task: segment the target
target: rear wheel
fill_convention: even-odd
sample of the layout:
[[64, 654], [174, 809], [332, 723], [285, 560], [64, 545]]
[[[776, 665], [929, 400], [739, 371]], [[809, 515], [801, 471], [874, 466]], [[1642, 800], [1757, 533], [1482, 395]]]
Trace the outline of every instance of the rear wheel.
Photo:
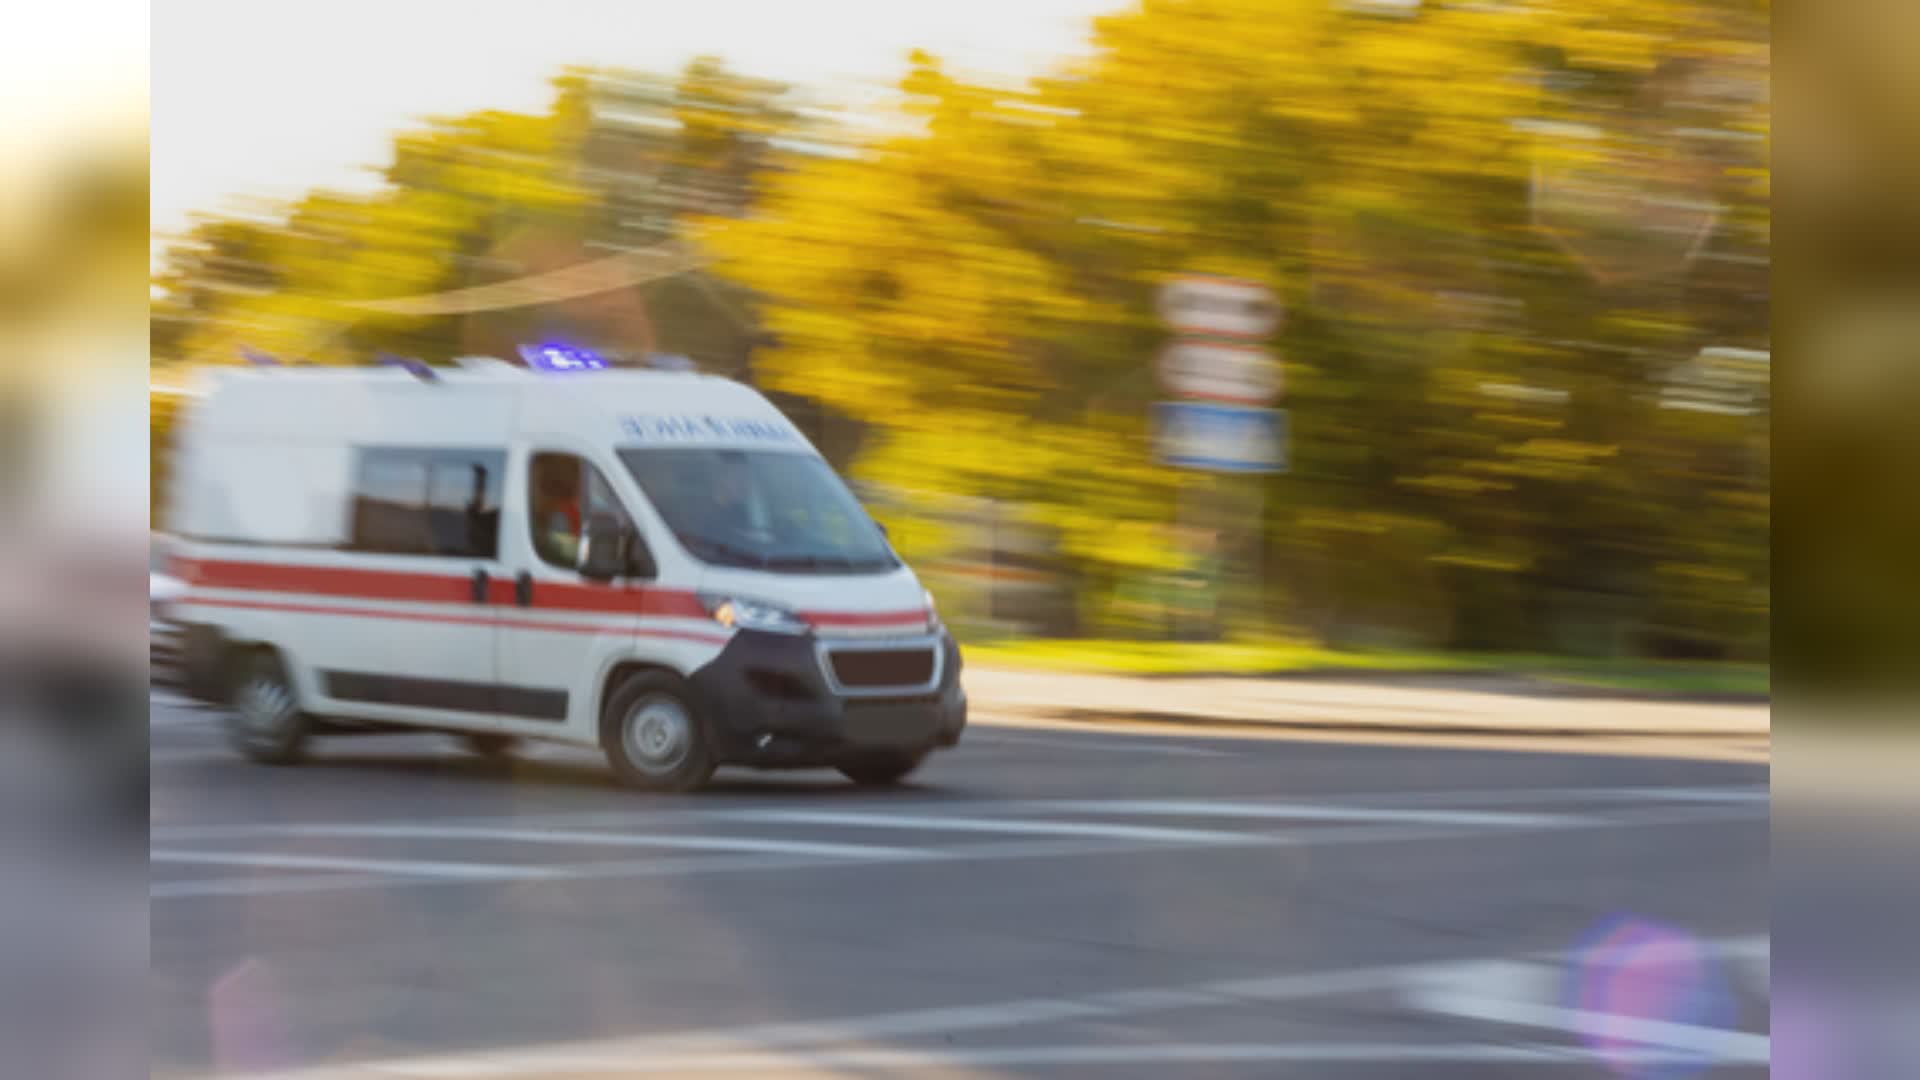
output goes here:
[[646, 790], [683, 792], [698, 788], [710, 778], [716, 766], [706, 736], [705, 726], [693, 694], [681, 679], [665, 671], [646, 671], [630, 676], [609, 696], [602, 713], [601, 742], [612, 769], [626, 783]]
[[244, 756], [261, 763], [279, 765], [295, 763], [303, 757], [312, 722], [299, 708], [297, 695], [279, 657], [270, 650], [259, 650], [247, 656], [242, 663], [227, 720], [229, 742]]
[[924, 753], [886, 752], [863, 755], [840, 764], [837, 769], [849, 779], [860, 786], [881, 787], [897, 784], [919, 767], [925, 757]]

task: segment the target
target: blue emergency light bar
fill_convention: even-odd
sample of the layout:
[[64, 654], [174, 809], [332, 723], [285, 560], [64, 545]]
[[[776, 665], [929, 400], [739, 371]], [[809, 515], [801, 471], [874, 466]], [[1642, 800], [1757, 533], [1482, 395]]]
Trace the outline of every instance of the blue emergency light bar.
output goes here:
[[542, 344], [538, 345], [522, 345], [519, 350], [522, 358], [531, 369], [553, 373], [571, 373], [585, 371], [605, 370], [610, 366], [605, 359], [588, 349], [560, 344]]

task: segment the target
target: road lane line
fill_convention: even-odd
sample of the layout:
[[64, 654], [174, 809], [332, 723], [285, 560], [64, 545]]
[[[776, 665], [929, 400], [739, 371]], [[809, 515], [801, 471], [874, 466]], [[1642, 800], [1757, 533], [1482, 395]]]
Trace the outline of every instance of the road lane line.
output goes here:
[[1404, 822], [1438, 824], [1498, 826], [1532, 826], [1565, 824], [1578, 820], [1578, 815], [1368, 808], [1352, 806], [1250, 802], [1238, 803], [1207, 800], [1142, 799], [1051, 802], [1050, 806], [1066, 811], [1092, 814], [1190, 816], [1253, 819]]
[[1420, 1002], [1423, 1011], [1485, 1022], [1546, 1029], [1603, 1039], [1617, 1039], [1688, 1053], [1695, 1062], [1764, 1063], [1770, 1058], [1770, 1036], [1553, 1005], [1453, 994]]
[[[1032, 1057], [997, 1059], [996, 1064], [1103, 1064], [1151, 1060], [1152, 1046], [1107, 1045], [1095, 1048], [1015, 1047], [925, 1051], [858, 1046], [862, 1042], [992, 1031], [1082, 1019], [1105, 1019], [1183, 1009], [1287, 1002], [1434, 985], [1465, 970], [1515, 962], [1495, 958], [1464, 963], [1454, 960], [1234, 979], [1204, 983], [897, 1011], [829, 1020], [742, 1025], [664, 1034], [294, 1069], [228, 1080], [371, 1080], [404, 1077], [520, 1077], [651, 1071], [733, 1070], [747, 1073], [862, 1061], [870, 1067], [910, 1069], [920, 1062], [948, 1064], [945, 1054], [1028, 1054]], [[1740, 1038], [1706, 1039], [1697, 1031], [1661, 1033], [1687, 1041], [1675, 1046], [1663, 1042], [1607, 1060], [1709, 1064], [1764, 1064], [1770, 1043], [1766, 1036], [1719, 1032]], [[1354, 1043], [1267, 1046], [1275, 1054], [1321, 1053], [1314, 1061], [1375, 1060], [1417, 1063], [1432, 1046]], [[1539, 1054], [1539, 1061], [1590, 1064], [1599, 1059], [1580, 1045], [1505, 1045], [1485, 1050]], [[1168, 1044], [1166, 1061], [1178, 1062], [1181, 1056], [1238, 1044]], [[989, 1058], [953, 1059], [954, 1064], [989, 1064]], [[1097, 1061], [1082, 1054], [1113, 1054]]]
[[[1124, 854], [1157, 849], [1162, 845], [1099, 839], [1021, 841], [913, 850], [905, 858], [858, 858], [766, 854], [671, 856], [641, 861], [606, 861], [566, 864], [542, 864], [545, 881], [611, 881], [712, 873], [765, 872], [886, 866], [901, 863], [947, 863], [1069, 857], [1104, 854]], [[363, 889], [486, 883], [486, 878], [439, 879], [422, 877], [359, 877], [342, 874], [312, 874], [296, 878], [266, 879], [255, 877], [168, 882], [150, 887], [150, 900], [178, 899], [193, 896], [257, 895], [263, 896]], [[1247, 834], [1249, 845], [1285, 843], [1255, 834]]]
[[1771, 802], [1772, 794], [1769, 788], [1635, 788], [1621, 790], [1621, 798], [1655, 798], [1676, 801], [1724, 802]]
[[[440, 886], [487, 883], [489, 879], [478, 877], [458, 879], [337, 874], [309, 874], [296, 876], [201, 879], [156, 883], [150, 887], [150, 900], [229, 896], [266, 896], [319, 893], [359, 889], [389, 889], [405, 886]], [[718, 854], [701, 856], [671, 856], [640, 862], [609, 862], [542, 866], [542, 879], [555, 882], [601, 880], [632, 880], [700, 873], [843, 867], [856, 864], [847, 859], [791, 856]]]
[[539, 867], [412, 860], [374, 859], [265, 852], [231, 852], [173, 849], [150, 850], [150, 861], [163, 863], [244, 866], [278, 869], [342, 870], [427, 878], [501, 880], [551, 878], [554, 873]]
[[[247, 838], [287, 837], [291, 838], [463, 840], [512, 843], [649, 848], [675, 850], [801, 855], [830, 858], [904, 860], [924, 856], [925, 849], [761, 838], [622, 833], [541, 828], [493, 828], [467, 825], [341, 823], [271, 826], [237, 835]], [[194, 833], [198, 839], [219, 839], [218, 833]]]
[[[1764, 1061], [1770, 1050], [1770, 1037], [1672, 1021], [1569, 1007], [1555, 1003], [1563, 976], [1559, 968], [1531, 961], [1466, 962], [1439, 968], [1412, 980], [1401, 992], [1402, 999], [1423, 1011], [1485, 1022], [1547, 1029], [1580, 1037], [1631, 1042], [1695, 1054], [1722, 1061]], [[1744, 951], [1740, 942], [1714, 948], [1721, 959], [1729, 959]]]
[[1052, 1045], [963, 1049], [855, 1049], [811, 1050], [790, 1054], [745, 1051], [665, 1056], [635, 1061], [615, 1052], [577, 1055], [521, 1069], [512, 1056], [441, 1062], [429, 1067], [341, 1066], [275, 1076], [303, 1080], [471, 1080], [532, 1075], [542, 1076], [730, 1074], [747, 1077], [790, 1074], [821, 1078], [847, 1071], [880, 1071], [889, 1075], [972, 1076], [954, 1070], [1141, 1065], [1307, 1064], [1326, 1065], [1357, 1064], [1414, 1066], [1519, 1064], [1590, 1069], [1599, 1061], [1641, 1067], [1702, 1065], [1701, 1056], [1657, 1049], [1599, 1056], [1581, 1048], [1546, 1045], [1378, 1042], [1279, 1044], [1205, 1043]]
[[[1272, 832], [1218, 832], [1101, 826], [1084, 823], [957, 818], [957, 830], [1056, 836], [1059, 842], [1019, 842], [908, 849], [909, 857], [810, 857], [772, 854], [744, 856], [737, 862], [719, 853], [679, 861], [666, 858], [637, 863], [544, 864], [539, 876], [551, 880], [612, 880], [717, 872], [775, 871], [888, 866], [903, 862], [944, 863], [1131, 854], [1171, 848], [1203, 846], [1217, 850], [1258, 847], [1278, 848], [1478, 840], [1542, 831], [1723, 824], [1753, 820], [1752, 811], [1734, 807], [1698, 807], [1681, 813], [1651, 814], [1627, 820], [1616, 818], [1573, 819], [1564, 823], [1494, 829], [1456, 826], [1377, 824]], [[462, 879], [394, 877], [369, 883], [349, 878], [317, 877], [305, 886], [279, 885], [257, 891], [262, 895], [484, 882], [490, 879], [478, 875]], [[260, 838], [260, 828], [224, 827], [212, 835], [205, 827], [189, 830], [193, 838]], [[869, 815], [853, 815], [880, 828], [912, 829], [940, 819], [877, 818]], [[658, 819], [635, 815], [594, 815], [603, 824], [645, 824]], [[191, 886], [181, 885], [149, 894], [156, 900], [194, 895]], [[250, 892], [244, 885], [221, 883], [208, 886], [213, 896]], [[164, 836], [156, 829], [155, 840], [179, 841], [180, 836]], [[758, 811], [712, 812], [733, 817]]]
[[[545, 864], [543, 878], [558, 881], [618, 880], [686, 874], [884, 867], [909, 862], [931, 865], [1004, 860], [1138, 854], [1169, 849], [1167, 840], [1104, 838], [1092, 835], [1075, 842], [1012, 842], [921, 849], [910, 859], [789, 857], [776, 855], [741, 856], [738, 862], [718, 853], [677, 861], [665, 859], [636, 863]], [[1229, 850], [1234, 847], [1307, 848], [1361, 844], [1423, 843], [1452, 840], [1476, 840], [1515, 835], [1523, 829], [1498, 830], [1390, 825], [1364, 825], [1290, 833], [1218, 833], [1223, 839], [1206, 841], [1213, 850]], [[341, 889], [484, 883], [489, 879], [388, 878], [368, 885], [351, 879], [316, 876], [310, 886], [261, 890], [261, 894], [334, 891]], [[1561, 829], [1718, 824], [1744, 819], [1721, 814], [1713, 817], [1695, 816], [1625, 822], [1595, 821], [1538, 828]], [[170, 894], [152, 893], [153, 900], [188, 895], [183, 889]], [[248, 891], [239, 886], [221, 886], [222, 892]], [[1196, 844], [1190, 839], [1173, 844], [1173, 849]]]
[[773, 824], [842, 826], [861, 828], [987, 833], [992, 834], [1069, 836], [1198, 845], [1262, 843], [1266, 838], [1248, 833], [1064, 821], [1047, 821], [1013, 818], [784, 810], [713, 811], [718, 820]]
[[344, 888], [378, 888], [390, 882], [391, 878], [375, 875], [332, 873], [308, 873], [291, 875], [182, 880], [158, 882], [150, 884], [150, 899], [177, 899], [197, 897], [255, 896], [322, 891], [337, 891]]
[[[1212, 806], [1310, 805], [1316, 812], [1343, 813], [1431, 806], [1456, 807], [1466, 813], [1478, 813], [1474, 806], [1556, 799], [1591, 799], [1614, 802], [1661, 798], [1664, 791], [1699, 793], [1700, 798], [1674, 800], [1731, 803], [1714, 811], [1766, 804], [1766, 789], [1734, 788], [1724, 790], [1691, 788], [1553, 789], [1496, 789], [1489, 791], [1385, 792], [1330, 795], [1325, 803], [1263, 803], [1257, 798], [1232, 801], [1203, 799], [1139, 800], [1067, 800], [887, 799], [889, 811], [940, 815], [955, 810], [976, 814], [1000, 811], [1041, 812], [1068, 807], [1084, 811], [1106, 805], [1122, 806], [1147, 802], [1183, 802]], [[452, 817], [433, 820], [434, 824], [479, 827], [519, 828], [546, 827], [600, 828], [657, 826], [682, 821], [731, 820], [756, 811], [694, 808], [645, 812], [594, 810], [549, 812], [509, 816]], [[156, 826], [150, 835], [156, 840], [225, 839], [282, 834], [287, 829], [311, 826], [247, 822]], [[1672, 813], [1679, 807], [1634, 807], [1635, 812]], [[1565, 815], [1530, 815], [1553, 818], [1552, 823], [1572, 823]], [[354, 826], [362, 823], [345, 821], [316, 824]]]
[[1562, 804], [1584, 802], [1639, 802], [1643, 801], [1765, 803], [1771, 800], [1769, 788], [1749, 785], [1735, 785], [1723, 787], [1675, 787], [1583, 788], [1579, 787], [1464, 789], [1413, 792], [1343, 793], [1329, 797], [1341, 803], [1371, 804], [1381, 806], [1421, 806], [1434, 805], [1466, 807], [1506, 805], [1516, 803]]

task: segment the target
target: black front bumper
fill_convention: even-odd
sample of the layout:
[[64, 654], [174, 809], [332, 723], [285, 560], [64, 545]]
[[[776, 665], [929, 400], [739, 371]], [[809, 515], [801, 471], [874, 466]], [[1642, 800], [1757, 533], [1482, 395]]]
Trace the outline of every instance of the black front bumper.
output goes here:
[[[772, 768], [827, 766], [879, 751], [914, 755], [956, 744], [966, 723], [967, 702], [959, 680], [961, 661], [957, 643], [942, 629], [936, 646], [942, 654], [938, 682], [930, 689], [917, 688], [901, 693], [846, 694], [831, 687], [822, 668], [816, 637], [739, 631], [716, 658], [689, 676], [707, 715], [709, 737], [719, 762]], [[858, 649], [862, 643], [851, 639], [836, 646]]]

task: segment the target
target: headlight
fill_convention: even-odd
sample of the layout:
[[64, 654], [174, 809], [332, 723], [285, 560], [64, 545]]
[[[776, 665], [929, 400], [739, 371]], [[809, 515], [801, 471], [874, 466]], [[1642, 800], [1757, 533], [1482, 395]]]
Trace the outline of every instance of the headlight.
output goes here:
[[933, 595], [929, 590], [923, 590], [923, 599], [927, 614], [927, 630], [931, 633], [936, 633], [942, 629], [942, 624]]
[[788, 609], [761, 601], [732, 596], [702, 594], [699, 599], [713, 619], [725, 628], [789, 634], [804, 634], [810, 628], [797, 614]]

